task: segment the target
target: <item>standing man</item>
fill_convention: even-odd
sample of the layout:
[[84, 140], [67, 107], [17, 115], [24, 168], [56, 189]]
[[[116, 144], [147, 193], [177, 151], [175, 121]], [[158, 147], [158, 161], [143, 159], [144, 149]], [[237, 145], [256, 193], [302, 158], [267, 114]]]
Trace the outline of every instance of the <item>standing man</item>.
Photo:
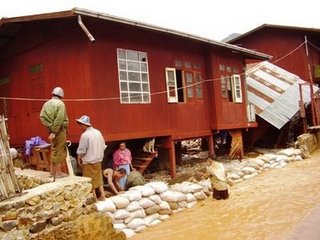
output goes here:
[[52, 92], [52, 98], [45, 103], [44, 104], [40, 113], [40, 119], [42, 124], [48, 129], [49, 135], [48, 139], [49, 139], [52, 145], [51, 158], [50, 157], [51, 165], [51, 174], [55, 178], [59, 178], [67, 176], [67, 174], [61, 172], [61, 166], [63, 161], [65, 161], [67, 154], [66, 144], [67, 134], [67, 127], [69, 122], [66, 110], [65, 105], [62, 100], [64, 96], [64, 90], [60, 87], [55, 87]]
[[[99, 200], [104, 200], [105, 196], [103, 186], [102, 170], [101, 163], [103, 159], [104, 155], [104, 151], [106, 147], [104, 139], [100, 131], [92, 127], [89, 116], [83, 115], [82, 117], [76, 120], [80, 127], [83, 132], [80, 138], [79, 145], [77, 150], [78, 158], [78, 164], [83, 167], [83, 176], [92, 178], [92, 190], [95, 197]], [[99, 195], [98, 197], [95, 190], [99, 191]]]
[[[114, 167], [113, 165], [114, 170], [119, 170], [117, 169], [124, 168], [126, 171], [127, 175], [130, 174], [130, 169], [135, 170], [132, 165], [132, 157], [131, 152], [130, 150], [126, 148], [126, 146], [125, 142], [121, 142], [120, 141], [119, 148], [113, 155], [113, 161]], [[127, 176], [126, 176], [122, 178], [121, 178], [119, 182], [121, 188], [124, 189], [125, 189], [126, 179], [127, 181]]]

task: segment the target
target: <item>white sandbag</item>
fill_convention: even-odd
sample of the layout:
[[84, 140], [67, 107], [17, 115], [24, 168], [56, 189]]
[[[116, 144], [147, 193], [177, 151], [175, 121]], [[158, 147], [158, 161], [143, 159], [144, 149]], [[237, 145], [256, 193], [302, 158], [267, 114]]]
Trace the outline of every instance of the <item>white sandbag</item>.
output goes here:
[[177, 183], [171, 186], [170, 187], [171, 190], [180, 192], [184, 192], [185, 188], [186, 190], [185, 185], [184, 187], [181, 183]]
[[281, 167], [284, 167], [288, 164], [284, 161], [280, 162], [279, 163]]
[[262, 156], [266, 157], [271, 160], [275, 160], [277, 157], [277, 155], [273, 154], [265, 154]]
[[280, 164], [277, 162], [275, 162], [271, 164], [270, 167], [270, 168], [274, 168]]
[[188, 193], [186, 196], [187, 198], [187, 202], [193, 202], [197, 200], [193, 194], [192, 193]]
[[205, 179], [207, 180], [203, 180], [198, 183], [200, 185], [203, 187], [206, 187], [210, 190], [212, 190], [212, 185], [210, 179]]
[[295, 157], [296, 162], [297, 161], [300, 161], [304, 159], [302, 157], [298, 155], [298, 156]]
[[134, 219], [127, 224], [127, 227], [131, 229], [135, 230], [139, 227], [142, 226], [146, 226], [145, 223], [144, 219], [142, 218], [136, 218]]
[[127, 211], [132, 212], [139, 210], [140, 210], [144, 209], [140, 206], [139, 202], [135, 201], [132, 201], [126, 208]]
[[164, 221], [168, 219], [169, 217], [169, 215], [159, 215], [159, 220]]
[[124, 209], [119, 209], [117, 210], [113, 213], [114, 219], [125, 219], [129, 217], [130, 215], [130, 213]]
[[206, 194], [202, 191], [194, 193], [194, 197], [198, 200], [203, 200], [207, 198]]
[[163, 203], [162, 202], [162, 200], [159, 195], [155, 194], [155, 195], [148, 196], [150, 197], [148, 198], [157, 204]]
[[144, 218], [146, 215], [145, 211], [142, 209], [143, 210], [138, 210], [134, 212], [130, 212], [130, 213], [129, 217], [124, 220], [125, 225], [126, 224], [130, 222], [135, 218]]
[[130, 201], [126, 198], [121, 196], [114, 196], [109, 198], [109, 199], [112, 200], [112, 201], [115, 205], [117, 209], [121, 209], [125, 208], [129, 205]]
[[[174, 193], [177, 198], [177, 200], [178, 202], [182, 201], [186, 201], [187, 199], [186, 195], [184, 193], [178, 192], [174, 192]], [[202, 187], [201, 188], [202, 190]]]
[[233, 181], [234, 183], [238, 183], [244, 180], [243, 179], [243, 178], [239, 179]]
[[267, 157], [262, 155], [263, 156], [259, 156], [255, 159], [258, 159], [264, 161], [265, 163], [269, 163], [270, 159], [270, 158]]
[[284, 149], [278, 152], [278, 155], [284, 155], [289, 157], [297, 155], [297, 151], [295, 151], [299, 149], [289, 148], [288, 149]]
[[190, 185], [189, 188], [190, 188], [192, 193], [196, 193], [197, 192], [202, 191], [203, 187], [199, 184], [194, 183]]
[[114, 212], [116, 211], [116, 207], [114, 203], [110, 199], [106, 199], [103, 201], [99, 201], [95, 203], [96, 207], [98, 212], [104, 212], [108, 211], [113, 213]]
[[287, 161], [289, 161], [289, 157], [285, 155], [278, 155], [276, 159], [276, 162]]
[[[156, 219], [148, 226], [151, 226], [161, 223], [161, 221], [162, 220]], [[163, 215], [161, 216], [166, 216], [164, 215]]]
[[113, 225], [115, 229], [120, 230], [127, 228], [125, 227], [127, 226], [123, 223], [117, 223]]
[[272, 166], [268, 163], [265, 163], [262, 167], [267, 169], [271, 167]]
[[178, 200], [176, 194], [175, 196], [175, 192], [169, 190], [167, 191], [166, 191], [160, 194], [160, 196], [163, 201], [172, 202], [177, 202]]
[[155, 205], [155, 202], [154, 202], [148, 198], [144, 197], [140, 200], [139, 201], [139, 205], [143, 208], [145, 209], [151, 207]]
[[125, 233], [127, 239], [128, 238], [129, 238], [135, 235], [136, 234], [132, 229], [126, 228], [125, 229], [121, 229], [121, 231]]
[[253, 177], [259, 175], [257, 174], [259, 173], [255, 172], [251, 174], [249, 174], [244, 176], [243, 179], [246, 179], [244, 180], [249, 179]]
[[124, 223], [124, 219], [114, 219], [113, 222], [113, 224], [123, 224]]
[[258, 158], [254, 159], [253, 161], [256, 163], [261, 167], [266, 163], [262, 160]]
[[157, 213], [150, 215], [144, 218], [145, 223], [148, 227], [154, 220], [159, 219], [160, 215]]
[[240, 179], [241, 177], [237, 174], [233, 172], [227, 174], [227, 178], [229, 178], [233, 180]]
[[244, 167], [240, 169], [242, 170], [240, 171], [242, 171], [247, 174], [252, 174], [256, 172], [256, 169], [251, 167]]
[[130, 190], [118, 196], [121, 196], [127, 198], [130, 202], [133, 201], [139, 201], [142, 197], [141, 191], [139, 190]]
[[182, 202], [178, 202], [179, 209], [180, 208], [186, 208], [187, 206], [187, 201], [180, 201]]
[[158, 181], [159, 182], [151, 182], [146, 184], [145, 186], [151, 186], [155, 191], [155, 192], [159, 194], [164, 192], [168, 190], [168, 185], [166, 183]]
[[148, 197], [155, 194], [155, 190], [150, 186], [144, 186], [141, 188], [141, 192], [143, 197]]
[[186, 205], [187, 208], [191, 208], [197, 204], [197, 201], [195, 201], [187, 203], [187, 207]]
[[260, 165], [254, 161], [250, 160], [249, 162], [248, 160], [244, 166], [247, 167], [251, 167], [257, 170], [261, 169], [260, 168]]
[[141, 232], [142, 231], [148, 227], [146, 226], [143, 225], [143, 226], [136, 227], [138, 228], [134, 231], [137, 233]]
[[240, 170], [238, 170], [233, 173], [235, 173], [241, 178], [246, 174], [242, 171]]
[[[159, 205], [162, 210], [166, 210], [171, 209], [169, 204], [167, 203], [169, 202], [163, 201], [159, 204]], [[193, 196], [192, 193], [191, 195]]]

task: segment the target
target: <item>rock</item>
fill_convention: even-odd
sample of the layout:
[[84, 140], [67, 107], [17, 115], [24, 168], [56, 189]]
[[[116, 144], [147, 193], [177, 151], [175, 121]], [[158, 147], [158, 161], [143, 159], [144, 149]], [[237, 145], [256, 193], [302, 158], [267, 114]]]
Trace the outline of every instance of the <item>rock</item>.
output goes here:
[[25, 202], [23, 201], [19, 201], [12, 203], [12, 207], [16, 209], [23, 208], [25, 204]]
[[6, 213], [8, 211], [13, 207], [11, 204], [4, 204], [0, 206], [0, 214]]
[[36, 214], [36, 217], [39, 219], [48, 219], [59, 216], [60, 212], [60, 209], [55, 209], [47, 211], [42, 211]]
[[31, 234], [32, 233], [38, 233], [45, 229], [47, 224], [46, 220], [42, 220], [37, 222], [36, 222], [33, 224], [32, 225], [29, 230]]
[[83, 208], [81, 207], [76, 207], [78, 208], [74, 208], [67, 212], [64, 219], [66, 221], [71, 221], [75, 220], [78, 217], [83, 213]]
[[17, 219], [18, 214], [18, 210], [17, 210], [13, 208], [14, 209], [12, 209], [5, 214], [2, 218], [2, 221], [13, 220]]
[[162, 208], [158, 205], [155, 205], [146, 209], [145, 210], [145, 211], [147, 215], [151, 215], [156, 213], [160, 211], [161, 209]]
[[41, 199], [40, 196], [35, 196], [26, 200], [26, 203], [31, 206], [35, 206], [35, 205], [39, 204]]
[[[67, 191], [65, 195], [64, 194], [64, 199], [68, 201], [69, 200], [73, 199], [77, 196], [75, 196], [75, 192], [73, 192]], [[88, 203], [86, 202], [87, 205], [93, 204], [96, 200], [94, 196], [92, 195], [94, 194], [92, 194], [88, 196], [86, 201], [90, 201]], [[93, 202], [92, 198], [93, 196], [94, 200]]]
[[8, 220], [10, 221], [5, 221], [1, 223], [0, 228], [4, 231], [6, 232], [11, 230], [17, 226], [18, 222], [17, 220]]
[[33, 215], [30, 213], [26, 214], [23, 214], [19, 216], [18, 224], [17, 228], [19, 229], [23, 229], [27, 228], [32, 225], [33, 221]]
[[43, 205], [43, 209], [45, 210], [49, 210], [53, 208], [53, 203], [51, 202], [47, 202]]
[[56, 226], [60, 225], [63, 221], [63, 219], [64, 219], [62, 215], [59, 215], [59, 216], [51, 218], [50, 220], [50, 224], [54, 226]]
[[[85, 205], [90, 205], [96, 203], [97, 201], [94, 195], [92, 194], [88, 195], [86, 198]], [[65, 199], [67, 195], [66, 193], [65, 197]], [[74, 197], [73, 199], [75, 199]]]

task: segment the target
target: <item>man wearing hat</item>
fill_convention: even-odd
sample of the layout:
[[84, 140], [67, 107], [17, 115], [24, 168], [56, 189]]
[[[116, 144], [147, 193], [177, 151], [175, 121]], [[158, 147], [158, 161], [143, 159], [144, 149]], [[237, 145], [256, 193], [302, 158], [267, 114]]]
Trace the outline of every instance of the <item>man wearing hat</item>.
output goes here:
[[65, 161], [67, 154], [66, 142], [67, 136], [67, 132], [66, 130], [69, 122], [66, 110], [65, 105], [62, 100], [64, 96], [64, 90], [60, 87], [55, 87], [52, 92], [52, 98], [45, 103], [44, 104], [40, 113], [40, 119], [42, 124], [48, 129], [49, 135], [48, 139], [49, 139], [52, 145], [51, 158], [50, 156], [51, 166], [51, 175], [58, 178], [66, 176], [68, 175], [61, 172], [61, 166], [63, 161]]
[[[83, 167], [83, 176], [92, 178], [92, 191], [95, 196], [98, 200], [104, 200], [105, 196], [103, 186], [102, 170], [101, 163], [103, 159], [104, 155], [104, 151], [106, 147], [104, 139], [100, 131], [92, 127], [89, 116], [83, 115], [82, 117], [76, 120], [80, 127], [83, 132], [80, 138], [79, 145], [77, 150], [78, 160], [78, 164]], [[97, 189], [100, 192], [98, 197], [96, 193]]]

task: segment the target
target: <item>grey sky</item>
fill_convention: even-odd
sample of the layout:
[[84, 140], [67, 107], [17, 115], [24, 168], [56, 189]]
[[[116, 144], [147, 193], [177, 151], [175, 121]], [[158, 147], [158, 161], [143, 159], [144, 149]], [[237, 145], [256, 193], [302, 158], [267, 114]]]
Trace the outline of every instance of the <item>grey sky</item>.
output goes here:
[[307, 27], [320, 28], [320, 19], [319, 14], [320, 0], [295, 0], [291, 1], [285, 0], [267, 0], [263, 1], [243, 0], [227, 0], [221, 1], [209, 0], [185, 1], [163, 0], [56, 0], [52, 1], [44, 0], [0, 0], [0, 17], [8, 17], [64, 10], [68, 10], [74, 7], [79, 7], [140, 21], [194, 34], [217, 40], [221, 40], [233, 32], [243, 33], [264, 23]]

